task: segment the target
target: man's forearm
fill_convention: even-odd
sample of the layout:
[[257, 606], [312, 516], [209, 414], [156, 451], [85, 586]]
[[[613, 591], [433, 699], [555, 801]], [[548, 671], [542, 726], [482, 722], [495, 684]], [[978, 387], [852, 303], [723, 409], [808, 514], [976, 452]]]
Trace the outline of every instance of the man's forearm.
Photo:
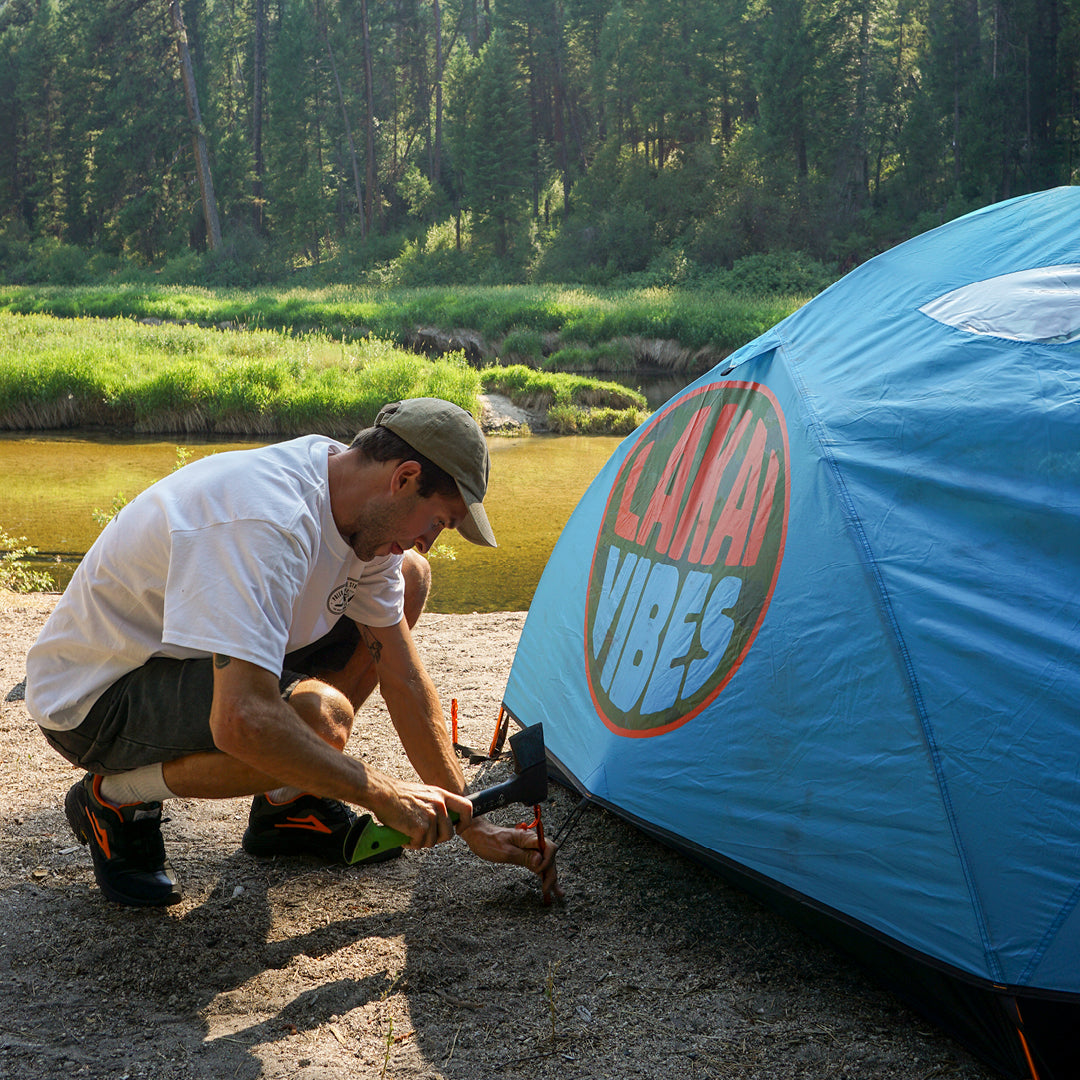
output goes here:
[[421, 661], [406, 620], [393, 626], [376, 628], [360, 626], [363, 639], [376, 664], [380, 690], [400, 740], [413, 767], [423, 782], [456, 793], [463, 793], [465, 789], [464, 777], [456, 758], [436, 690]]
[[425, 672], [421, 669], [407, 679], [386, 678], [380, 673], [380, 688], [399, 738], [413, 767], [423, 782], [462, 794], [465, 789], [464, 777], [454, 752], [436, 690]]
[[[209, 723], [217, 746], [224, 756], [234, 762], [235, 783], [243, 789], [234, 794], [248, 794], [252, 781], [244, 771], [263, 776], [277, 786], [289, 786], [377, 810], [395, 795], [395, 781], [359, 760], [344, 754], [314, 732], [317, 716], [301, 717], [307, 701], [284, 702], [277, 693], [276, 680], [251, 665], [225, 657], [217, 657], [217, 686]], [[191, 797], [221, 797], [230, 791], [183, 791]], [[206, 782], [221, 785], [229, 770], [217, 768], [215, 780]], [[187, 786], [197, 783], [197, 777], [184, 778]], [[314, 700], [309, 707], [318, 710]]]

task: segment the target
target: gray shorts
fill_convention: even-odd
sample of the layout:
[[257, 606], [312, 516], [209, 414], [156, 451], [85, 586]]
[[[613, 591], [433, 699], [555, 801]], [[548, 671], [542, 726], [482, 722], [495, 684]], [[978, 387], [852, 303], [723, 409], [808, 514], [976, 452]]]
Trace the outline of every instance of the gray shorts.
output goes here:
[[[213, 691], [212, 659], [183, 660], [156, 657], [118, 679], [98, 698], [81, 725], [71, 731], [41, 730], [49, 743], [68, 761], [98, 775], [114, 774], [196, 753], [216, 750], [209, 723]], [[360, 644], [360, 632], [350, 618], [343, 617], [322, 639], [286, 655], [279, 683], [283, 700], [288, 700], [299, 681], [342, 670]]]

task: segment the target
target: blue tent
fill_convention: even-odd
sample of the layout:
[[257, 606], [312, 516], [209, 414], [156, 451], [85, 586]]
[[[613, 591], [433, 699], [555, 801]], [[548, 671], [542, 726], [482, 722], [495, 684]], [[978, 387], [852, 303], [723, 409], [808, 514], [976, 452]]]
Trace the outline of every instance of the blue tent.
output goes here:
[[1080, 1055], [1073, 1035], [1080, 1004], [1080, 188], [1062, 188], [1003, 202], [931, 231], [866, 263], [678, 394], [623, 442], [585, 494], [558, 541], [532, 603], [505, 694], [505, 708], [521, 724], [543, 723], [552, 763], [579, 790], [650, 832], [714, 866], [874, 965], [881, 976], [1008, 1077], [1080, 1077]]

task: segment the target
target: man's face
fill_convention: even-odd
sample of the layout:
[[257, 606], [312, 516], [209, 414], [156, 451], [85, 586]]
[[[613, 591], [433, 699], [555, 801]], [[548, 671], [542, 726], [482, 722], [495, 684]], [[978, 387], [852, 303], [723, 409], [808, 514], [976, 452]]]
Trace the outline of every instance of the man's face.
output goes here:
[[427, 497], [418, 496], [415, 483], [411, 481], [387, 494], [367, 500], [346, 513], [345, 521], [339, 523], [339, 529], [359, 559], [368, 561], [375, 557], [401, 553], [415, 546], [422, 554], [429, 551], [444, 528], [455, 528], [467, 513], [464, 501], [459, 494], [449, 497], [437, 494]]

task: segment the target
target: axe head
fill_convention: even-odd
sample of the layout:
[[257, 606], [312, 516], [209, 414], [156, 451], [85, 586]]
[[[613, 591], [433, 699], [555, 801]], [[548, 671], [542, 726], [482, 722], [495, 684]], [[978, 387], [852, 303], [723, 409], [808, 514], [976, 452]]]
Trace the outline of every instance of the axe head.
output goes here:
[[521, 803], [531, 806], [542, 802], [547, 799], [548, 784], [546, 756], [541, 723], [513, 734], [509, 740], [513, 758], [515, 777], [497, 785], [469, 795], [475, 814], [482, 814], [513, 803]]
[[526, 804], [536, 804], [546, 800], [548, 791], [546, 756], [542, 724], [538, 723], [514, 734], [509, 740], [513, 756], [514, 770], [517, 775], [515, 793], [519, 802]]

